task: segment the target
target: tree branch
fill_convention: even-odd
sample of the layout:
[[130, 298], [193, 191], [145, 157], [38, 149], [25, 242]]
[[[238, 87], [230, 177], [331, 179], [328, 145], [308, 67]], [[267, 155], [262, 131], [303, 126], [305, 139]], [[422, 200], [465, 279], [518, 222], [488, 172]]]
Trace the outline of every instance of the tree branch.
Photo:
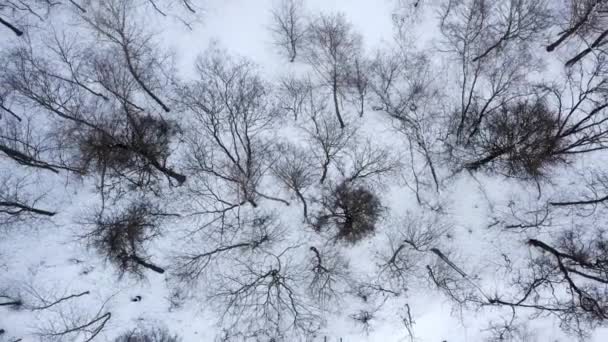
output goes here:
[[5, 26], [15, 33], [17, 36], [21, 36], [23, 35], [23, 31], [20, 30], [14, 26], [10, 23], [6, 21], [0, 17], [0, 24], [1, 24]]

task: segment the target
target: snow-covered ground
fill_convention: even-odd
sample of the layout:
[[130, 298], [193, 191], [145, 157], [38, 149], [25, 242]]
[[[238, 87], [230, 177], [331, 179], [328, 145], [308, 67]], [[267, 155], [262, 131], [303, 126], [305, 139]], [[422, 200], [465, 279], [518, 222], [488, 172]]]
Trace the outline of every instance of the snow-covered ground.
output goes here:
[[[372, 341], [469, 342], [493, 340], [489, 326], [511, 321], [512, 313], [509, 307], [454, 302], [430, 280], [427, 265], [453, 272], [443, 259], [428, 248], [437, 248], [467, 276], [455, 276], [460, 294], [484, 299], [512, 291], [511, 282], [520, 268], [525, 269], [531, 252], [525, 242], [531, 238], [552, 238], [556, 230], [571, 224], [602, 224], [602, 213], [584, 217], [565, 210], [551, 217], [553, 230], [533, 229], [502, 229], [516, 214], [542, 207], [550, 200], [564, 200], [582, 192], [585, 186], [576, 173], [603, 166], [602, 153], [579, 156], [571, 163], [551, 170], [551, 178], [538, 184], [483, 172], [455, 171], [447, 158], [436, 157], [440, 190], [436, 191], [421, 155], [411, 156], [407, 138], [387, 115], [370, 107], [359, 118], [354, 107], [346, 103], [344, 111], [349, 127], [357, 127], [357, 140], [388, 151], [401, 164], [397, 172], [384, 176], [370, 187], [377, 193], [384, 208], [374, 234], [354, 244], [331, 241], [329, 233], [316, 233], [302, 219], [301, 202], [268, 174], [259, 185], [261, 192], [289, 200], [290, 205], [260, 198], [258, 209], [244, 204], [238, 220], [245, 220], [261, 213], [273, 215], [282, 237], [269, 250], [269, 256], [288, 251], [276, 259], [290, 268], [300, 292], [306, 293], [306, 274], [312, 247], [339, 254], [348, 264], [348, 280], [336, 286], [343, 293], [320, 312], [323, 324], [314, 335], [300, 338], [312, 341], [347, 342]], [[110, 341], [126, 331], [139, 327], [164, 326], [187, 341], [216, 341], [231, 320], [221, 301], [211, 297], [227, 285], [217, 280], [246, 261], [213, 260], [205, 276], [193, 283], [184, 283], [176, 277], [178, 258], [185, 252], [204, 252], [214, 247], [212, 239], [197, 229], [207, 218], [190, 214], [201, 207], [192, 193], [183, 189], [197, 180], [190, 177], [183, 187], [164, 187], [162, 196], [150, 197], [165, 210], [182, 216], [164, 218], [160, 235], [145, 249], [153, 262], [167, 270], [163, 275], [145, 270], [143, 278], [127, 274], [118, 276], [115, 266], [89, 246], [83, 236], [92, 228], [87, 219], [100, 203], [95, 176], [80, 178], [69, 175], [33, 171], [3, 159], [0, 172], [27, 178], [31, 195], [46, 194], [37, 204], [58, 212], [52, 218], [16, 224], [0, 231], [0, 293], [24, 300], [22, 308], [0, 307], [0, 342], [53, 340], [46, 332], [60, 330], [77, 320], [83, 324], [100, 313], [112, 313], [97, 339]], [[210, 49], [222, 49], [235, 58], [245, 57], [256, 64], [262, 78], [275, 85], [283, 75], [304, 74], [312, 69], [300, 60], [292, 64], [279, 54], [270, 34], [272, 0], [207, 0], [199, 20], [189, 31], [180, 22], [158, 17], [150, 18], [151, 29], [158, 33], [159, 40], [175, 57], [179, 76], [188, 81], [196, 79], [194, 66], [198, 56], [210, 54]], [[457, 62], [441, 48], [436, 1], [421, 1], [421, 7], [408, 22], [407, 40], [412, 51], [425, 51], [431, 59], [432, 84], [439, 90], [431, 101], [449, 107], [460, 101], [454, 76]], [[372, 58], [379, 51], [394, 48], [396, 33], [392, 19], [398, 4], [388, 0], [304, 0], [309, 13], [341, 11], [363, 38], [366, 55]], [[440, 231], [425, 251], [407, 250], [412, 262], [404, 284], [388, 278], [384, 266], [406, 228], [434, 227]], [[520, 308], [514, 323], [519, 329], [509, 341], [571, 341], [577, 339], [561, 331], [559, 319], [547, 314], [531, 317], [532, 311]], [[265, 133], [275, 141], [288, 141], [305, 145], [302, 119], [286, 117]], [[539, 44], [537, 56], [547, 60], [545, 69], [528, 77], [543, 79], [560, 77], [560, 55], [548, 55]], [[350, 292], [358, 283], [385, 287], [385, 291], [372, 291], [365, 299]], [[27, 305], [36, 306], [85, 291], [89, 293], [44, 310], [31, 310]], [[179, 144], [172, 160], [179, 170], [189, 149]], [[608, 340], [608, 330], [598, 328], [588, 340], [599, 342]], [[58, 336], [56, 340], [86, 341], [87, 333], [75, 336]], [[363, 311], [373, 315], [367, 326], [354, 318]], [[192, 120], [173, 112], [167, 116], [186, 125]], [[423, 178], [419, 202], [414, 189], [417, 175]], [[338, 168], [330, 170], [330, 178], [337, 183], [341, 177]], [[307, 195], [318, 196], [324, 190], [314, 184]], [[276, 262], [259, 257], [264, 267]], [[236, 322], [243, 331], [250, 323]], [[189, 135], [194, 127], [181, 127]], [[295, 341], [297, 337], [289, 336], [284, 341]]]

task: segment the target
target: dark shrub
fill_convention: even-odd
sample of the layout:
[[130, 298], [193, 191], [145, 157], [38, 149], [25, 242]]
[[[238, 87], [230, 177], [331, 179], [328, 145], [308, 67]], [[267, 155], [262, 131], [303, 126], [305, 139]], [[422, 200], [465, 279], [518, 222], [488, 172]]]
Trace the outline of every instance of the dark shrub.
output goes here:
[[137, 329], [127, 332], [114, 340], [114, 342], [179, 342], [182, 340], [176, 335], [172, 335], [167, 329], [163, 328], [155, 328], [151, 329], [141, 330]]
[[335, 238], [341, 240], [354, 243], [375, 232], [375, 225], [382, 211], [382, 206], [377, 196], [365, 188], [360, 186], [355, 188], [351, 183], [345, 182], [336, 187], [322, 199], [323, 210], [321, 214], [317, 215], [315, 227], [319, 230], [330, 224], [336, 227], [337, 231]]
[[99, 253], [107, 257], [110, 262], [118, 268], [120, 274], [129, 273], [141, 276], [143, 271], [142, 267], [150, 269], [159, 273], [164, 273], [162, 269], [146, 261], [145, 243], [151, 240], [159, 235], [159, 219], [160, 215], [150, 203], [143, 201], [134, 203], [121, 212], [117, 212], [109, 215], [98, 215], [94, 221], [95, 229], [87, 235], [90, 243]]
[[111, 176], [129, 177], [137, 184], [141, 185], [149, 183], [155, 171], [159, 171], [165, 164], [170, 154], [170, 141], [176, 132], [176, 128], [166, 121], [149, 116], [140, 116], [132, 115], [128, 122], [116, 122], [105, 124], [98, 130], [91, 130], [80, 139], [79, 146], [83, 168], [106, 172]]
[[549, 167], [563, 160], [558, 153], [560, 142], [558, 135], [559, 119], [547, 106], [544, 102], [539, 100], [532, 102], [519, 102], [512, 104], [506, 104], [489, 113], [486, 119], [482, 122], [477, 134], [471, 138], [470, 144], [478, 158], [474, 161], [467, 164], [467, 168], [472, 169], [487, 167], [510, 176], [529, 178], [536, 178], [543, 175]]

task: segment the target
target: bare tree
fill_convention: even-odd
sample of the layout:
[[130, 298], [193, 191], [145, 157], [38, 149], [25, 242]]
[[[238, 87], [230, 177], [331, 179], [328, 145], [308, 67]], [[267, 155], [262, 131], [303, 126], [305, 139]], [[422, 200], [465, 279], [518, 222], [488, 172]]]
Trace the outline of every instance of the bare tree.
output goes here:
[[25, 30], [24, 26], [30, 25], [29, 21], [34, 20], [43, 21], [49, 17], [54, 7], [60, 6], [60, 3], [49, 0], [22, 0], [18, 1], [6, 1], [0, 4], [0, 24], [12, 32], [17, 36], [22, 36]]
[[489, 114], [472, 145], [481, 147], [480, 153], [483, 157], [467, 164], [468, 169], [475, 170], [486, 164], [503, 162], [505, 166], [495, 166], [499, 170], [503, 170], [508, 175], [518, 177], [529, 177], [536, 178], [544, 175], [548, 168], [562, 161], [558, 154], [553, 152], [560, 147], [554, 137], [557, 132], [559, 125], [558, 119], [540, 99], [531, 103], [525, 102], [519, 102], [509, 105], [505, 105]]
[[41, 322], [36, 334], [39, 338], [50, 341], [62, 341], [66, 339], [83, 339], [83, 341], [92, 341], [102, 334], [112, 316], [111, 312], [105, 310], [105, 305], [102, 305], [100, 309], [95, 313], [84, 313], [66, 309], [57, 311], [55, 318], [50, 319], [46, 322]]
[[8, 158], [20, 165], [31, 168], [48, 171], [57, 174], [61, 171], [67, 171], [82, 175], [83, 171], [75, 165], [71, 165], [61, 160], [60, 152], [61, 148], [58, 143], [44, 136], [46, 132], [44, 128], [39, 126], [34, 119], [28, 116], [23, 120], [13, 120], [10, 118], [3, 120], [0, 129], [0, 151], [4, 157]]
[[424, 0], [397, 0], [395, 2], [392, 15], [394, 26], [397, 26], [397, 30], [403, 32], [404, 28], [403, 26], [412, 24], [421, 21], [422, 19], [420, 14], [425, 7], [425, 3], [429, 3]]
[[343, 14], [325, 15], [321, 14], [314, 19], [308, 28], [307, 39], [308, 44], [305, 54], [306, 60], [318, 74], [323, 84], [328, 88], [332, 95], [335, 113], [341, 128], [346, 127], [341, 110], [343, 100], [350, 75], [356, 60], [361, 54], [362, 47], [361, 36], [354, 32], [352, 25], [348, 22]]
[[273, 217], [268, 215], [257, 215], [252, 218], [240, 217], [235, 218], [234, 227], [229, 223], [224, 222], [220, 225], [213, 227], [208, 227], [200, 232], [202, 236], [194, 238], [177, 254], [175, 272], [181, 281], [192, 283], [199, 281], [209, 274], [220, 271], [225, 262], [237, 258], [254, 258], [260, 253], [269, 248], [276, 242], [281, 240], [281, 236], [284, 232]]
[[[95, 3], [87, 0], [68, 0], [64, 1], [44, 0], [18, 0], [16, 1], [6, 1], [0, 4], [0, 24], [7, 28], [16, 35], [21, 37], [25, 33], [27, 28], [44, 25], [65, 13], [63, 9], [73, 10], [79, 14], [85, 14], [93, 10]], [[172, 0], [164, 1], [162, 7], [157, 4], [158, 0], [134, 0], [129, 2], [135, 8], [141, 8], [150, 7], [158, 14], [164, 16], [171, 15], [190, 27], [190, 23], [186, 20], [188, 16], [194, 16], [200, 8], [197, 0]], [[179, 8], [183, 11], [174, 11]]]
[[165, 273], [164, 269], [149, 262], [146, 251], [146, 244], [160, 235], [160, 220], [170, 214], [161, 212], [158, 208], [146, 201], [131, 203], [123, 212], [115, 211], [108, 214], [103, 210], [96, 214], [93, 223], [94, 229], [83, 236], [91, 246], [110, 261], [118, 270], [120, 277], [127, 273], [143, 277], [143, 268], [159, 273]]
[[356, 131], [351, 129], [341, 129], [335, 121], [328, 118], [323, 112], [311, 114], [312, 128], [305, 128], [312, 153], [319, 163], [321, 168], [321, 174], [319, 182], [323, 184], [327, 178], [331, 165], [340, 168], [342, 163], [341, 159], [346, 152], [350, 142], [354, 139]]
[[293, 192], [298, 199], [302, 203], [303, 209], [304, 220], [309, 221], [308, 208], [308, 202], [305, 196], [305, 191], [314, 184], [318, 176], [317, 171], [314, 166], [314, 157], [305, 149], [292, 144], [284, 144], [279, 146], [277, 153], [281, 154], [272, 166], [272, 172], [284, 185], [288, 190]]
[[26, 176], [19, 176], [3, 170], [0, 174], [0, 222], [4, 228], [19, 222], [37, 220], [45, 218], [50, 218], [54, 216], [56, 212], [40, 206], [39, 202], [44, 199], [44, 195], [35, 196], [30, 194], [30, 190], [32, 186], [29, 182]]
[[135, 9], [133, 5], [124, 0], [105, 0], [100, 2], [91, 15], [81, 16], [86, 24], [104, 41], [108, 42], [114, 53], [119, 53], [124, 60], [124, 65], [135, 83], [157, 104], [166, 112], [171, 111], [158, 94], [163, 88], [162, 79], [149, 69], [157, 69], [162, 70], [168, 68], [165, 65], [167, 57], [159, 54], [159, 50], [153, 43], [151, 35], [143, 32], [134, 22], [132, 14]]
[[[0, 158], [8, 160], [10, 166], [17, 169], [11, 171], [3, 170], [0, 176], [0, 220], [6, 227], [17, 222], [29, 221], [53, 217], [56, 211], [42, 208], [37, 204], [45, 198], [44, 192], [36, 190], [37, 179], [38, 175], [36, 171], [47, 172], [55, 174], [65, 171], [81, 174], [81, 169], [63, 162], [58, 153], [59, 147], [56, 142], [47, 135], [49, 130], [44, 125], [40, 125], [32, 116], [24, 114], [17, 114], [9, 108], [14, 106], [12, 92], [10, 84], [4, 84], [0, 99], [1, 109], [10, 116], [1, 118], [0, 125]], [[15, 170], [19, 170], [20, 176], [16, 175]]]
[[574, 195], [568, 192], [560, 198], [551, 200], [549, 203], [552, 207], [568, 209], [574, 209], [578, 212], [584, 213], [584, 215], [594, 214], [598, 211], [603, 210], [608, 202], [608, 174], [602, 170], [591, 169], [587, 172], [582, 172], [578, 177], [585, 180], [585, 190], [577, 190], [578, 194]]
[[380, 287], [372, 287], [364, 285], [357, 288], [356, 296], [363, 301], [357, 310], [347, 316], [356, 323], [366, 335], [373, 331], [374, 325], [378, 318], [378, 314], [386, 303], [392, 297], [393, 293], [383, 293], [384, 289]]
[[276, 339], [309, 336], [314, 333], [321, 327], [322, 321], [317, 308], [308, 298], [301, 284], [305, 280], [303, 271], [292, 260], [290, 254], [294, 247], [289, 247], [276, 253], [268, 251], [256, 259], [242, 259], [234, 260], [232, 267], [219, 274], [210, 299], [222, 312], [222, 321], [227, 330], [234, 333], [239, 332], [256, 339]]
[[[168, 270], [180, 290], [171, 300], [200, 295], [218, 313], [221, 342], [313, 340], [325, 323], [324, 314], [340, 313], [345, 296], [356, 295], [361, 303], [345, 313], [367, 332], [374, 326], [384, 302], [406, 303], [400, 295], [417, 287], [436, 289], [462, 308], [471, 305], [513, 315], [491, 322], [488, 332], [496, 339], [524, 339], [517, 320], [520, 311], [530, 312], [532, 317], [555, 316], [565, 330], [583, 336], [608, 320], [608, 240], [601, 224], [608, 200], [608, 174], [598, 169], [584, 191], [565, 191], [562, 185], [577, 189], [585, 180], [569, 170], [597, 163], [608, 146], [607, 7], [606, 0], [565, 0], [567, 8], [542, 0], [439, 0], [443, 56], [410, 49], [405, 32], [420, 19], [424, 0], [398, 0], [415, 18], [394, 14], [398, 40], [371, 60], [364, 55], [362, 38], [343, 14], [319, 14], [308, 21], [302, 0], [278, 0], [272, 12], [272, 32], [276, 44], [291, 62], [304, 61], [310, 74], [287, 75], [274, 85], [266, 81], [252, 61], [211, 50], [197, 61], [194, 77], [180, 81], [171, 52], [158, 40], [148, 15], [174, 17], [189, 25], [185, 17], [199, 13], [198, 0], [0, 0], [0, 31], [12, 34], [0, 57], [0, 235], [9, 225], [61, 219], [56, 213], [62, 202], [52, 203], [42, 187], [49, 182], [60, 193], [59, 177], [81, 177], [84, 187], [94, 182], [101, 195], [99, 210], [85, 220], [83, 239], [121, 275], [165, 274], [165, 259], [152, 248], [172, 215], [158, 204], [172, 202], [188, 215], [170, 237], [176, 253]], [[455, 199], [452, 190], [468, 185], [445, 174], [481, 171], [538, 182], [538, 197], [533, 203], [508, 201], [498, 187], [498, 213], [485, 192], [494, 219], [487, 234], [519, 234], [514, 237], [494, 236], [491, 245], [512, 242], [525, 235], [516, 265], [503, 253], [511, 279], [499, 284], [496, 294], [487, 296], [474, 270], [477, 265], [459, 260], [455, 243], [448, 244], [450, 228], [442, 215], [443, 198]], [[41, 323], [36, 337], [50, 341], [103, 339], [113, 313], [104, 305], [91, 311], [69, 306], [77, 299], [94, 294], [95, 289], [46, 293], [32, 287], [15, 292], [0, 281], [0, 310], [21, 310], [15, 317], [32, 315]], [[404, 188], [393, 181], [403, 175], [422, 206], [429, 204], [420, 197], [427, 189], [439, 204], [419, 217], [409, 211], [403, 219], [387, 223], [387, 209], [401, 203], [383, 203]], [[533, 52], [546, 34], [553, 35], [547, 51], [572, 49], [563, 74], [544, 73], [541, 57]], [[114, 341], [179, 341], [177, 337], [160, 328], [127, 330]], [[371, 260], [359, 259], [362, 272], [351, 272], [345, 249], [369, 252], [366, 242], [382, 242]], [[349, 125], [351, 110], [361, 116], [370, 109], [385, 117], [371, 128]], [[403, 323], [412, 340], [414, 320], [407, 304], [389, 313]], [[402, 136], [403, 140], [372, 136], [389, 124]], [[541, 178], [551, 181], [551, 202], [541, 192]], [[553, 170], [568, 164], [567, 177], [551, 178]], [[447, 72], [437, 73], [439, 58]], [[293, 221], [293, 215], [302, 214], [304, 222]], [[292, 201], [303, 206], [284, 210]], [[411, 174], [402, 174], [402, 166], [411, 167]], [[444, 185], [451, 194], [438, 196]]]
[[170, 16], [174, 17], [191, 29], [191, 19], [192, 17], [196, 18], [197, 14], [201, 11], [201, 1], [197, 0], [171, 0], [167, 1], [149, 0], [141, 0], [143, 5], [147, 5], [153, 9], [157, 13], [164, 17]]
[[442, 246], [442, 241], [450, 228], [436, 216], [427, 217], [408, 213], [407, 215], [390, 224], [396, 228], [387, 234], [388, 247], [379, 251], [380, 258], [379, 267], [379, 279], [389, 285], [391, 289], [400, 293], [408, 289], [414, 281], [426, 276], [424, 267], [430, 263], [433, 256], [430, 250]]
[[406, 303], [400, 315], [401, 319], [409, 338], [410, 342], [414, 342], [416, 338], [414, 332], [414, 328], [415, 322], [412, 317], [410, 305]]
[[309, 264], [311, 277], [308, 289], [311, 295], [318, 301], [322, 308], [330, 310], [332, 305], [339, 305], [339, 301], [345, 288], [345, 284], [349, 279], [348, 263], [340, 253], [332, 248], [324, 248], [320, 249], [314, 246], [310, 246], [311, 256], [309, 259]]
[[379, 251], [378, 276], [377, 283], [374, 287], [377, 292], [398, 295], [404, 290], [415, 287], [411, 284], [421, 286], [430, 286], [444, 294], [448, 299], [460, 309], [471, 307], [477, 308], [487, 302], [489, 298], [478, 283], [479, 277], [467, 273], [457, 265], [459, 261], [443, 241], [450, 236], [451, 225], [445, 221], [435, 211], [423, 215], [409, 214], [393, 222], [394, 229], [387, 234], [388, 247], [384, 247]]
[[376, 312], [371, 311], [367, 310], [359, 310], [359, 311], [348, 316], [356, 322], [361, 325], [362, 330], [367, 336], [372, 330], [372, 323], [376, 318]]
[[[480, 292], [480, 287], [474, 282], [479, 279], [471, 279], [470, 276], [458, 268], [452, 263], [448, 263], [444, 260], [450, 260], [443, 254], [443, 258], [436, 258], [433, 262], [426, 265], [428, 284], [434, 289], [438, 290], [460, 309], [469, 308], [473, 307], [478, 308], [482, 303], [487, 303], [489, 297]], [[431, 252], [440, 250], [432, 249]]]
[[[276, 106], [270, 101], [268, 84], [261, 79], [252, 63], [243, 59], [235, 60], [221, 53], [216, 53], [198, 61], [197, 68], [200, 80], [184, 87], [181, 94], [185, 107], [193, 114], [194, 119], [188, 140], [190, 172], [205, 178], [202, 191], [212, 197], [221, 199], [229, 206], [238, 206], [248, 202], [256, 208], [258, 197], [273, 200], [289, 205], [288, 201], [262, 193], [258, 188], [269, 166], [271, 146], [269, 131], [277, 114]], [[219, 181], [221, 188], [230, 190], [230, 194], [222, 194], [222, 190], [212, 184]], [[201, 130], [207, 134], [201, 135]]]
[[[412, 54], [405, 51], [388, 53], [379, 52], [371, 67], [371, 82], [370, 87], [374, 95], [374, 109], [384, 112], [396, 121], [398, 131], [404, 134], [409, 143], [411, 158], [414, 165], [414, 155], [421, 155], [425, 163], [424, 168], [428, 170], [435, 185], [435, 190], [439, 191], [439, 178], [436, 170], [434, 158], [434, 146], [438, 143], [438, 138], [434, 133], [441, 129], [440, 125], [442, 121], [435, 113], [439, 110], [434, 105], [434, 98], [440, 96], [431, 80], [430, 63], [427, 56], [423, 54]], [[414, 176], [418, 181], [418, 174], [414, 171]]]
[[[35, 320], [32, 333], [25, 336], [29, 339], [35, 338], [47, 341], [59, 341], [76, 339], [90, 341], [101, 335], [111, 317], [111, 313], [105, 310], [106, 302], [102, 304], [97, 310], [89, 311], [91, 301], [87, 303], [89, 307], [82, 306], [82, 299], [88, 297], [91, 293], [90, 291], [59, 289], [55, 285], [49, 285], [48, 279], [44, 279], [44, 284], [30, 283], [23, 283], [12, 278], [8, 289], [0, 286], [0, 309], [9, 308], [20, 311], [24, 318]], [[2, 338], [6, 337], [4, 329], [0, 329]], [[10, 341], [21, 341], [21, 338], [15, 338]]]
[[295, 120], [297, 121], [299, 116], [305, 111], [305, 107], [307, 103], [312, 95], [314, 85], [312, 83], [310, 77], [302, 78], [298, 78], [292, 75], [291, 76], [285, 77], [281, 79], [277, 91], [277, 95], [281, 108], [282, 109], [293, 114]]
[[[461, 83], [461, 107], [454, 116], [454, 130], [457, 144], [465, 149], [458, 151], [458, 146], [450, 146], [458, 153], [465, 152], [459, 159], [474, 159], [464, 163], [466, 168], [473, 170], [485, 165], [504, 164], [494, 170], [511, 176], [535, 179], [545, 175], [549, 168], [570, 159], [574, 155], [603, 148], [604, 131], [603, 120], [604, 101], [599, 95], [604, 87], [600, 76], [603, 62], [600, 58], [587, 68], [580, 68], [567, 71], [565, 84], [531, 85], [524, 74], [536, 69], [527, 44], [512, 45], [509, 41], [522, 39], [532, 43], [551, 21], [539, 21], [543, 14], [536, 13], [547, 5], [541, 2], [539, 7], [531, 3], [511, 3], [513, 15], [507, 16], [507, 24], [524, 15], [528, 16], [529, 24], [518, 28], [517, 35], [503, 34], [499, 40], [500, 49], [485, 43], [484, 33], [491, 35], [492, 30], [487, 30], [496, 20], [490, 10], [497, 4], [478, 1], [467, 3], [451, 2], [444, 8], [441, 27], [449, 48], [462, 62]], [[490, 148], [480, 154], [476, 147], [480, 142]], [[509, 25], [499, 24], [511, 30], [523, 23], [517, 21]], [[472, 148], [477, 157], [466, 157], [468, 148]], [[491, 53], [485, 53], [487, 46], [493, 49]], [[526, 13], [516, 14], [525, 9]]]
[[508, 204], [506, 210], [502, 210], [493, 220], [487, 228], [491, 228], [498, 225], [501, 225], [503, 229], [509, 231], [522, 232], [531, 229], [538, 229], [549, 228], [553, 225], [552, 214], [553, 214], [548, 204], [544, 203], [540, 206], [533, 206], [529, 205], [522, 208], [519, 204], [511, 200]]
[[[71, 292], [64, 290], [59, 291], [56, 289], [28, 283], [20, 284], [12, 280], [10, 289], [0, 289], [0, 308], [5, 307], [11, 308], [36, 317], [36, 325], [33, 336], [27, 336], [32, 338], [36, 337], [46, 341], [61, 341], [67, 338], [82, 338], [89, 341], [94, 339], [101, 334], [112, 314], [104, 310], [105, 302], [96, 313], [90, 313], [87, 308], [78, 307], [81, 298], [90, 295], [91, 291], [77, 291]], [[22, 339], [15, 338], [10, 341], [21, 341]], [[2, 335], [6, 332], [2, 329]]]
[[492, 321], [484, 331], [490, 335], [486, 337], [485, 341], [490, 342], [496, 341], [515, 342], [533, 342], [538, 341], [535, 332], [530, 330], [528, 322], [519, 322], [518, 317], [515, 311], [512, 311], [510, 315], [505, 315], [509, 317], [501, 317], [500, 322]]
[[[468, 0], [463, 2], [449, 1], [444, 4], [441, 12], [441, 26], [444, 34], [452, 45], [458, 41], [466, 43], [462, 46], [463, 52], [470, 48], [472, 63], [483, 59], [494, 53], [498, 53], [509, 44], [527, 45], [539, 37], [540, 34], [552, 24], [547, 1], [512, 0], [506, 1], [488, 1]], [[462, 25], [465, 21], [468, 25]]]
[[65, 290], [58, 291], [56, 288], [46, 288], [38, 284], [34, 285], [30, 283], [20, 284], [17, 282], [11, 282], [11, 286], [7, 289], [2, 288], [0, 297], [2, 300], [0, 306], [10, 306], [24, 310], [41, 312], [52, 308], [61, 307], [82, 297], [90, 295], [90, 291], [76, 291], [72, 293]]
[[542, 1], [515, 0], [506, 2], [470, 0], [461, 2], [451, 1], [446, 2], [441, 11], [441, 31], [445, 39], [446, 50], [454, 54], [458, 59], [460, 103], [455, 118], [454, 129], [457, 140], [465, 142], [476, 133], [487, 112], [498, 104], [512, 100], [522, 95], [521, 84], [525, 79], [525, 74], [535, 69], [534, 60], [528, 52], [529, 46], [548, 25], [546, 3]]
[[489, 299], [489, 305], [505, 306], [517, 310], [528, 310], [535, 316], [542, 315], [551, 315], [559, 319], [561, 328], [568, 332], [574, 333], [580, 336], [586, 336], [589, 330], [606, 323], [606, 284], [608, 284], [605, 274], [606, 241], [605, 234], [602, 230], [585, 231], [574, 228], [565, 231], [558, 236], [555, 242], [550, 244], [538, 239], [529, 239], [527, 244], [533, 251], [529, 265], [530, 270], [517, 276], [513, 280], [513, 284], [517, 292], [512, 295], [497, 295]]
[[[166, 164], [171, 152], [170, 147], [171, 138], [176, 135], [178, 129], [171, 123], [124, 108], [128, 118], [127, 122], [121, 121], [122, 117], [115, 117], [113, 124], [103, 122], [101, 133], [93, 131], [89, 135], [82, 137], [78, 142], [80, 149], [82, 167], [98, 171], [102, 175], [101, 186], [103, 192], [105, 184], [105, 178], [125, 179], [131, 187], [145, 189], [155, 185], [159, 181], [155, 172], [160, 171], [170, 179], [175, 179], [180, 185], [185, 181], [186, 177], [170, 168]], [[112, 137], [104, 134], [112, 131]], [[115, 124], [123, 124], [117, 128]], [[119, 138], [113, 140], [113, 135]], [[116, 187], [115, 183], [108, 185]]]
[[356, 57], [351, 68], [353, 69], [349, 73], [347, 84], [349, 91], [351, 94], [351, 102], [357, 106], [360, 118], [365, 112], [366, 101], [370, 84], [370, 80], [369, 71], [370, 67], [369, 62], [361, 57]]
[[607, 13], [608, 11], [605, 2], [596, 0], [585, 0], [581, 1], [567, 1], [564, 8], [560, 8], [560, 13], [565, 12], [566, 16], [558, 17], [558, 24], [562, 30], [558, 33], [558, 37], [545, 47], [548, 52], [552, 52], [570, 40], [579, 40], [583, 41], [586, 47], [565, 62], [566, 67], [571, 67], [582, 60], [591, 53], [596, 53], [605, 54], [603, 47], [607, 43], [608, 32], [605, 28], [606, 21], [608, 17]]
[[275, 7], [272, 11], [272, 21], [271, 30], [276, 44], [287, 56], [290, 62], [294, 62], [298, 55], [298, 51], [306, 44], [306, 23], [304, 19], [305, 12], [303, 0], [277, 0]]
[[[170, 152], [170, 141], [177, 131], [152, 108], [146, 108], [134, 103], [141, 90], [128, 68], [111, 50], [103, 49], [90, 50], [86, 45], [76, 44], [72, 37], [56, 35], [51, 37], [49, 54], [43, 57], [37, 55], [31, 45], [27, 43], [9, 50], [5, 56], [8, 63], [1, 76], [8, 86], [15, 111], [36, 108], [42, 114], [49, 115], [53, 124], [45, 127], [54, 145], [61, 163], [46, 164], [57, 170], [58, 164], [71, 171], [100, 171], [103, 193], [106, 178], [125, 180], [136, 187], [144, 188], [155, 181], [160, 174], [181, 184], [187, 178], [166, 165]], [[23, 156], [18, 156], [23, 163]]]
[[344, 165], [339, 169], [345, 182], [356, 184], [375, 184], [381, 187], [386, 184], [386, 177], [398, 174], [400, 167], [400, 161], [394, 156], [386, 148], [374, 145], [369, 138], [361, 143], [354, 143], [349, 146], [344, 157]]
[[607, 136], [606, 113], [607, 104], [604, 93], [606, 80], [601, 76], [604, 62], [599, 60], [589, 71], [581, 69], [577, 72], [569, 71], [564, 85], [538, 85], [540, 92], [534, 102], [520, 102], [502, 106], [488, 112], [488, 122], [481, 126], [478, 140], [473, 140], [473, 146], [482, 141], [492, 141], [480, 158], [466, 164], [468, 169], [476, 169], [489, 163], [507, 162], [506, 174], [536, 177], [543, 174], [544, 169], [559, 162], [564, 162], [576, 155], [605, 149]]

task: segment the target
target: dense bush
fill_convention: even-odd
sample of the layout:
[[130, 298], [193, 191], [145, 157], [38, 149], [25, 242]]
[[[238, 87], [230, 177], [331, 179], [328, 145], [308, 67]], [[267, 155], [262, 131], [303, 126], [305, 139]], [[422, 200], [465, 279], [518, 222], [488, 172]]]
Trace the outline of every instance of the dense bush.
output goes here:
[[127, 332], [115, 339], [114, 342], [180, 342], [181, 338], [176, 335], [171, 334], [167, 329], [163, 328], [154, 328], [150, 329], [142, 330], [137, 329]]
[[539, 100], [532, 102], [519, 102], [511, 104], [504, 104], [495, 110], [490, 112], [485, 120], [481, 123], [478, 132], [469, 142], [476, 155], [483, 156], [467, 164], [468, 169], [477, 169], [485, 166], [507, 175], [526, 178], [535, 178], [543, 175], [548, 168], [562, 160], [558, 152], [561, 140], [557, 134], [559, 127], [559, 118], [548, 107], [544, 102]]
[[161, 273], [165, 272], [160, 268], [146, 261], [145, 243], [160, 235], [158, 227], [159, 223], [159, 215], [151, 204], [145, 201], [133, 203], [123, 211], [119, 211], [108, 215], [98, 214], [93, 223], [95, 227], [87, 236], [91, 246], [104, 256], [114, 265], [118, 268], [120, 274], [128, 273], [142, 275], [143, 267]]
[[[149, 116], [130, 115], [128, 122], [103, 124], [99, 129], [93, 129], [80, 138], [79, 145], [81, 162], [83, 169], [91, 169], [101, 172], [112, 171], [108, 175], [128, 177], [140, 186], [148, 183], [156, 171], [164, 172], [163, 168], [170, 153], [170, 143], [172, 138], [176, 133], [176, 127], [169, 122]], [[116, 120], [125, 120], [117, 117]]]
[[337, 230], [335, 237], [336, 240], [341, 240], [353, 243], [359, 241], [374, 232], [376, 223], [380, 216], [382, 211], [381, 203], [377, 196], [362, 186], [355, 187], [351, 183], [345, 182], [334, 188], [327, 194], [323, 198], [321, 202], [323, 209], [317, 216], [315, 228], [320, 230], [329, 225], [334, 226]]

